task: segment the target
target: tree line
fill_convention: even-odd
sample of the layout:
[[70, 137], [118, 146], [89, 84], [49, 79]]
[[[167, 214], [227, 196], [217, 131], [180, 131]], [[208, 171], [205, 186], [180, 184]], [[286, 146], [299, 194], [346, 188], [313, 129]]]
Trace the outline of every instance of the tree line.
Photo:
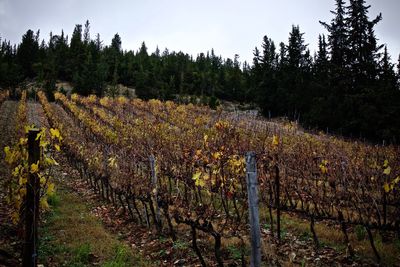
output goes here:
[[116, 33], [110, 45], [105, 45], [98, 34], [92, 39], [89, 20], [83, 25], [76, 25], [70, 39], [63, 31], [58, 35], [50, 34], [49, 42], [40, 41], [40, 31], [27, 30], [18, 46], [0, 38], [0, 87], [5, 88], [14, 88], [31, 79], [40, 82], [50, 97], [55, 89], [56, 80], [68, 81], [73, 84], [75, 92], [84, 95], [93, 93], [103, 96], [107, 87], [119, 84], [135, 88], [137, 96], [145, 99], [156, 98], [166, 100], [173, 99], [177, 96], [190, 95], [201, 97], [208, 97], [210, 105], [214, 106], [217, 99], [257, 104], [266, 117], [284, 117], [301, 122], [305, 127], [324, 130], [346, 136], [361, 137], [377, 142], [385, 141], [398, 143], [400, 134], [400, 55], [397, 66], [393, 64], [386, 46], [379, 44], [374, 31], [374, 26], [382, 20], [381, 14], [371, 20], [368, 13], [370, 6], [363, 0], [335, 0], [335, 7], [332, 12], [333, 18], [328, 22], [319, 22], [328, 33], [318, 36], [318, 51], [312, 54], [304, 40], [304, 34], [296, 24], [292, 26], [287, 43], [277, 44], [265, 35], [260, 48], [256, 47], [253, 52], [254, 56], [252, 64], [239, 61], [239, 56], [235, 55], [233, 59], [217, 56], [213, 50], [193, 56], [186, 53], [166, 50], [161, 52], [158, 48], [150, 54], [144, 41], [137, 51], [123, 51], [121, 37]]

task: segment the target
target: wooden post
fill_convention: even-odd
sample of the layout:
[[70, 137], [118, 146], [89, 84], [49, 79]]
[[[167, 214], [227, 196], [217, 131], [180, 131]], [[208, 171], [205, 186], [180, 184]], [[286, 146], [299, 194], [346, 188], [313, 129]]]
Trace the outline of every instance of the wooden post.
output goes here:
[[261, 264], [261, 236], [259, 219], [259, 215], [258, 202], [259, 202], [258, 195], [258, 185], [255, 152], [246, 152], [246, 168], [247, 188], [248, 192], [249, 214], [251, 234], [251, 256], [250, 263], [251, 267], [259, 267]]
[[156, 162], [154, 155], [152, 155], [149, 157], [150, 165], [151, 169], [152, 183], [154, 190], [155, 209], [156, 217], [156, 222], [157, 228], [161, 229], [161, 220], [160, 209], [158, 203], [158, 183], [156, 169]]
[[[40, 189], [39, 180], [37, 174], [29, 173], [29, 178], [28, 178], [26, 199], [25, 216], [25, 241], [23, 247], [23, 267], [36, 267], [37, 263], [38, 226]], [[28, 157], [29, 169], [32, 164], [36, 164], [40, 159], [40, 138], [36, 139], [39, 129], [31, 129], [28, 134]]]

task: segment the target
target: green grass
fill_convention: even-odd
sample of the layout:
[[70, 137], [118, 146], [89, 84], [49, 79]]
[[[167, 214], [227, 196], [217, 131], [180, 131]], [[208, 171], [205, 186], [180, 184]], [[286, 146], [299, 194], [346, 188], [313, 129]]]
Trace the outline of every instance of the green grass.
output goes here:
[[187, 247], [189, 247], [187, 243], [179, 240], [175, 241], [173, 244], [173, 248], [179, 250], [185, 250], [189, 248]]
[[115, 254], [114, 258], [108, 261], [101, 265], [104, 267], [120, 267], [131, 266], [132, 262], [131, 259], [132, 255], [131, 254], [127, 249], [126, 247], [122, 246], [117, 246], [115, 249]]
[[39, 263], [49, 266], [71, 266], [76, 267], [97, 265], [109, 267], [116, 266], [154, 266], [146, 261], [140, 255], [136, 255], [128, 246], [118, 239], [118, 237], [106, 231], [100, 220], [90, 213], [89, 208], [76, 193], [70, 192], [65, 189], [59, 189], [56, 195], [50, 197], [48, 201], [52, 209], [45, 217], [44, 222], [39, 231]]
[[231, 256], [234, 260], [241, 260], [241, 257], [242, 253], [241, 249], [234, 245], [229, 245], [227, 248], [228, 251]]

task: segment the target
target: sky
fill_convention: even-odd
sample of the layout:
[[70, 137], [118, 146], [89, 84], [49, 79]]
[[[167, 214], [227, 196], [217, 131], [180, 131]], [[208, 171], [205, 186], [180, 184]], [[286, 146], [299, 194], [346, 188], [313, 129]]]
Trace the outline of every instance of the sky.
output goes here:
[[[199, 53], [209, 51], [213, 47], [216, 54], [231, 58], [238, 54], [239, 60], [251, 62], [255, 46], [261, 46], [263, 36], [266, 35], [276, 43], [287, 42], [292, 25], [299, 25], [312, 54], [317, 50], [318, 34], [327, 33], [319, 21], [329, 22], [334, 16], [329, 12], [335, 8], [335, 0], [180, 0], [116, 0], [112, 1], [102, 0], [0, 0], [0, 38], [9, 40], [13, 43], [19, 43], [24, 33], [29, 29], [36, 31], [40, 29], [41, 39], [48, 40], [49, 33], [60, 34], [62, 29], [71, 37], [75, 24], [84, 24], [88, 18], [91, 26], [90, 31], [92, 39], [98, 32], [105, 45], [109, 45], [115, 33], [121, 36], [123, 50], [138, 50], [142, 41], [146, 43], [149, 52], [153, 52], [158, 46], [161, 51], [167, 48], [171, 51], [182, 51], [195, 56]], [[371, 18], [382, 12], [383, 20], [375, 28], [380, 43], [387, 45], [393, 61], [397, 62], [400, 51], [400, 36], [398, 26], [400, 22], [400, 0], [366, 0], [371, 6], [369, 14]]]

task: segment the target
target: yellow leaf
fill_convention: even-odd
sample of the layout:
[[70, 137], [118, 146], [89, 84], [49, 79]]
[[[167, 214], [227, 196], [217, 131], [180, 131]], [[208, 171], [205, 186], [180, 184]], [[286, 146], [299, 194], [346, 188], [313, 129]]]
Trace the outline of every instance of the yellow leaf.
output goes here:
[[384, 168], [383, 174], [388, 175], [390, 175], [391, 171], [391, 167], [389, 165], [385, 170]]
[[60, 151], [60, 145], [56, 144], [54, 146], [57, 151]]
[[195, 183], [196, 186], [204, 187], [205, 185], [205, 181], [201, 179], [198, 179]]
[[49, 209], [49, 205], [46, 198], [44, 197], [43, 196], [40, 200], [40, 208], [44, 210], [48, 210]]
[[35, 129], [34, 125], [28, 126], [30, 125], [28, 125], [24, 127], [25, 131], [25, 133], [27, 133], [31, 130]]
[[38, 175], [40, 181], [40, 185], [43, 186], [45, 185], [47, 181], [46, 177], [43, 176], [39, 174]]
[[277, 135], [273, 135], [272, 145], [275, 146], [279, 145], [279, 137]]
[[20, 143], [18, 144], [23, 146], [27, 144], [28, 140], [27, 138], [20, 138], [19, 142]]
[[319, 167], [321, 171], [322, 174], [326, 174], [328, 170], [326, 166], [322, 164], [320, 164]]
[[42, 138], [40, 141], [40, 147], [45, 148], [49, 145], [49, 142], [47, 142], [46, 143], [45, 138]]
[[15, 152], [14, 152], [10, 149], [11, 148], [7, 146], [4, 148], [5, 156], [5, 161], [9, 164], [11, 165], [15, 160]]
[[201, 172], [198, 172], [194, 174], [192, 178], [192, 179], [196, 181], [200, 178]]
[[38, 133], [35, 139], [35, 140], [39, 140], [43, 134], [42, 130], [41, 132]]
[[50, 157], [46, 157], [45, 160], [46, 165], [49, 166], [54, 165], [58, 166], [59, 165], [54, 158]]
[[52, 139], [57, 138], [59, 139], [60, 137], [60, 133], [58, 129], [55, 129], [51, 128], [50, 130], [50, 134]]
[[13, 176], [15, 177], [19, 176], [21, 168], [21, 165], [20, 165], [16, 167], [15, 167], [12, 173]]
[[116, 157], [111, 157], [108, 159], [109, 165], [108, 163], [109, 167], [117, 168], [118, 164], [117, 166], [117, 162]]
[[55, 192], [55, 185], [53, 183], [49, 183], [48, 188], [47, 186], [47, 190], [46, 192], [48, 196], [53, 196]]
[[26, 191], [27, 193], [26, 187], [22, 187], [22, 189], [21, 187], [19, 191], [21, 196], [24, 197], [26, 196]]
[[198, 186], [202, 187], [206, 184], [205, 183], [204, 179], [201, 179], [201, 175], [202, 173], [200, 172], [198, 172], [194, 174], [192, 178], [194, 181], [195, 179], [195, 185]]
[[388, 183], [385, 183], [383, 187], [386, 193], [388, 193], [390, 191], [390, 187]]
[[11, 216], [12, 220], [15, 225], [18, 224], [19, 220], [20, 217], [18, 212], [14, 211]]
[[388, 160], [385, 160], [383, 166], [384, 168], [388, 167], [388, 162], [389, 164]]
[[216, 152], [212, 154], [212, 157], [216, 160], [220, 159], [222, 154], [221, 152]]
[[33, 175], [33, 173], [37, 173], [39, 170], [39, 162], [35, 163], [37, 164], [33, 163], [31, 166], [30, 171]]
[[19, 178], [19, 185], [22, 186], [26, 184], [27, 182], [27, 178], [26, 178], [22, 176]]

